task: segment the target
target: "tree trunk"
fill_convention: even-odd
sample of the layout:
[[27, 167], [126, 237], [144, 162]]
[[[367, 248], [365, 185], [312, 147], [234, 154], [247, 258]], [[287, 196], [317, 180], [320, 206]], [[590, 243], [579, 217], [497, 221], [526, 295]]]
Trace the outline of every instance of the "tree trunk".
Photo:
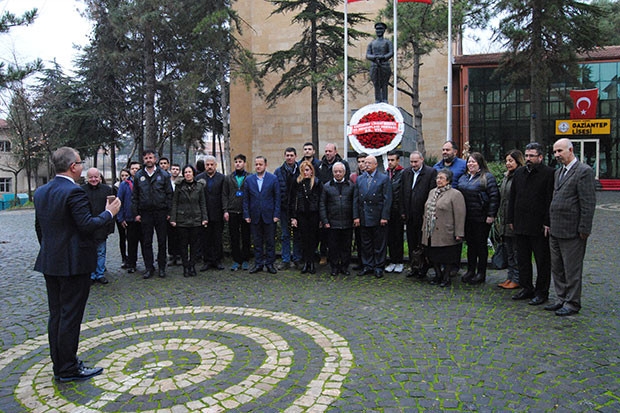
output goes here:
[[154, 53], [153, 36], [151, 24], [148, 20], [145, 24], [144, 43], [145, 84], [145, 120], [144, 143], [145, 148], [155, 150], [156, 146], [155, 109], [155, 99], [156, 81], [155, 76]]
[[419, 83], [420, 75], [421, 57], [418, 53], [414, 53], [413, 58], [413, 65], [412, 69], [413, 73], [412, 77], [413, 81], [412, 88], [412, 105], [414, 116], [414, 126], [417, 132], [417, 150], [425, 157], [425, 145], [423, 133], [422, 122], [423, 115], [421, 109], [421, 103], [419, 99]]
[[[221, 104], [223, 135], [224, 146], [222, 156], [222, 167], [224, 171], [232, 171], [231, 150], [229, 128], [229, 92], [230, 88], [228, 87], [227, 74], [223, 67], [230, 67], [229, 62], [221, 65], [222, 70], [220, 75], [221, 89]], [[229, 60], [229, 53], [226, 54], [226, 59]]]
[[530, 63], [530, 71], [531, 77], [530, 81], [531, 105], [530, 136], [530, 142], [534, 142], [539, 141], [542, 137], [542, 121], [543, 117], [542, 108], [542, 97], [547, 85], [545, 74], [541, 73], [539, 62], [543, 61], [543, 53], [541, 35], [542, 37], [542, 9], [543, 7], [542, 0], [533, 0], [532, 21], [532, 37], [533, 41], [532, 48], [532, 60]]
[[[311, 80], [311, 132], [312, 142], [318, 150], [319, 146], [319, 131], [318, 108], [318, 88], [315, 80]], [[317, 73], [317, 53], [316, 46], [311, 48], [311, 54], [310, 61], [311, 73], [313, 74]], [[312, 20], [311, 25], [312, 46], [317, 44], [317, 29], [316, 20]], [[343, 154], [346, 159], [346, 154], [347, 148], [343, 148]]]

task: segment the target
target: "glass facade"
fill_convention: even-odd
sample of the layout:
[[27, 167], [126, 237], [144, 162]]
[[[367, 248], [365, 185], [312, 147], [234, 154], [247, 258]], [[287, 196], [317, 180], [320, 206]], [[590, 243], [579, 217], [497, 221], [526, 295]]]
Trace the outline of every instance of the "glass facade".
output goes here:
[[[481, 68], [469, 67], [468, 73], [469, 141], [471, 151], [481, 151], [487, 160], [494, 161], [502, 160], [505, 153], [509, 150], [515, 148], [523, 149], [529, 141], [530, 131], [530, 106], [529, 85], [517, 85], [512, 87], [493, 72], [494, 68]], [[554, 163], [550, 147], [557, 138], [555, 134], [555, 120], [568, 119], [572, 103], [569, 93], [571, 89], [584, 89], [599, 88], [599, 96], [597, 118], [611, 118], [611, 135], [587, 135], [573, 136], [572, 140], [599, 140], [598, 174], [599, 178], [620, 178], [620, 131], [619, 94], [620, 62], [609, 62], [593, 63], [589, 62], [580, 65], [580, 84], [570, 84], [566, 82], [552, 83], [543, 102], [543, 125], [546, 137], [542, 143], [550, 149], [546, 159], [550, 164]], [[594, 167], [596, 154], [586, 152], [584, 156], [586, 161]]]

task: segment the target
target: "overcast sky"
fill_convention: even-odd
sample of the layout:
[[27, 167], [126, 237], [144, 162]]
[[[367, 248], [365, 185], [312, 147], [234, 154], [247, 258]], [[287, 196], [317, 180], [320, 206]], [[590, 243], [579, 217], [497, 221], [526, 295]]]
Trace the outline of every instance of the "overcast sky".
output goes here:
[[38, 16], [33, 25], [13, 28], [7, 33], [0, 35], [0, 59], [5, 62], [16, 63], [24, 63], [40, 58], [44, 61], [46, 67], [50, 67], [49, 62], [55, 59], [67, 70], [71, 69], [73, 60], [77, 52], [73, 47], [74, 44], [83, 45], [87, 43], [91, 25], [88, 20], [80, 16], [80, 11], [85, 7], [80, 0], [0, 0], [0, 13], [8, 11], [16, 15], [21, 15], [24, 11], [38, 8]]

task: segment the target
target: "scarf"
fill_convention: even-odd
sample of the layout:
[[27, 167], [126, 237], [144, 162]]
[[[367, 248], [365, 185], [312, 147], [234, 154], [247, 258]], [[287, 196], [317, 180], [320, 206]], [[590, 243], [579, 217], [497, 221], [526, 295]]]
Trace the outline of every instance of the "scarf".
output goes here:
[[425, 218], [426, 222], [426, 227], [425, 229], [428, 234], [429, 239], [431, 237], [435, 227], [436, 217], [436, 208], [438, 199], [448, 190], [451, 189], [451, 185], [449, 184], [441, 188], [435, 188], [433, 195], [429, 202], [426, 206]]

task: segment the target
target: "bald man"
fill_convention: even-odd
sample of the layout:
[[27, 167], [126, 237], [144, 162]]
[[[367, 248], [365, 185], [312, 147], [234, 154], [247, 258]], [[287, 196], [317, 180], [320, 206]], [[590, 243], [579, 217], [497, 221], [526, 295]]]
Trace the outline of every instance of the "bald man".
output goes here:
[[387, 232], [392, 200], [392, 185], [387, 175], [377, 170], [378, 163], [374, 156], [368, 156], [365, 160], [365, 172], [357, 179], [353, 203], [353, 209], [354, 227], [361, 227], [361, 237], [362, 241], [361, 258], [363, 270], [357, 275], [361, 276], [373, 274], [378, 278], [382, 278], [384, 274], [387, 244]]
[[592, 224], [596, 203], [594, 170], [588, 165], [579, 161], [575, 156], [572, 142], [568, 139], [560, 139], [553, 145], [553, 152], [556, 159], [562, 167], [555, 172], [555, 176], [553, 196], [549, 209], [550, 219], [550, 232], [551, 272], [558, 301], [545, 307], [545, 310], [554, 311], [557, 316], [570, 316], [578, 313], [581, 308], [581, 297], [583, 264], [586, 248], [587, 240], [592, 230]]

